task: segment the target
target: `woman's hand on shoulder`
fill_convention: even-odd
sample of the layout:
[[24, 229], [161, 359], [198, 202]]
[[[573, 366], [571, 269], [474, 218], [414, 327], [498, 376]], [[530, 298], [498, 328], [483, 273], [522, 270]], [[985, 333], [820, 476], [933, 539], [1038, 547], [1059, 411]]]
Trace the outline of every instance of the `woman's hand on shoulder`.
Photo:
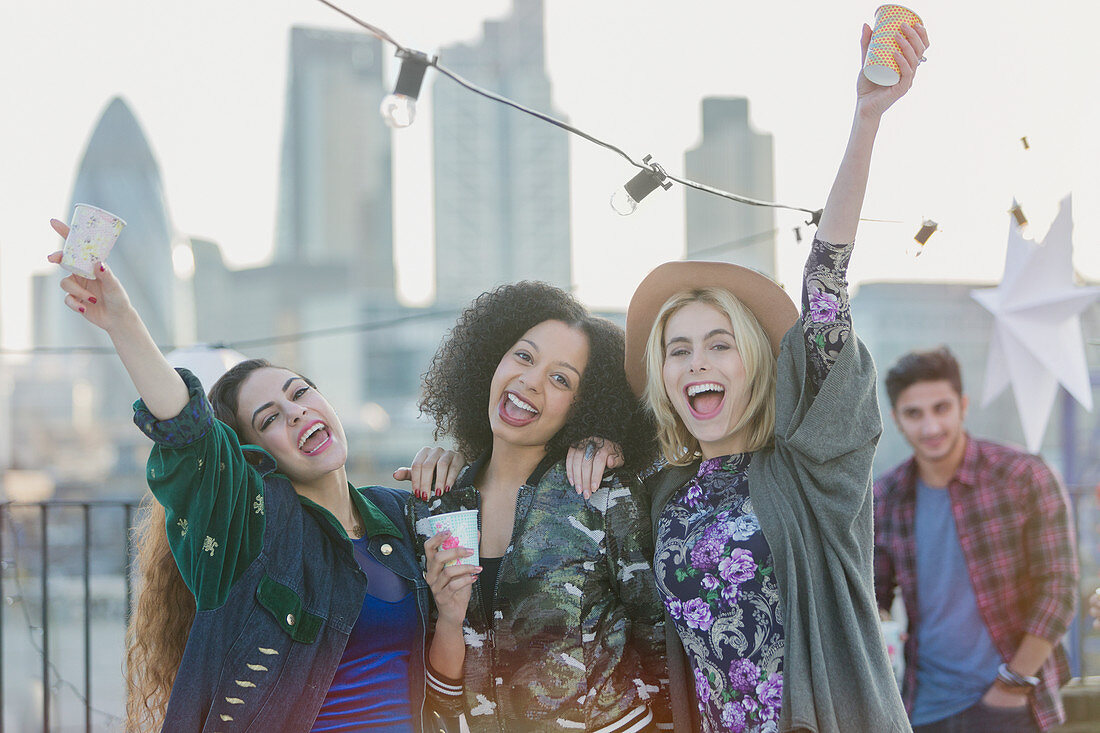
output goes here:
[[472, 549], [461, 547], [457, 539], [446, 529], [427, 540], [424, 545], [426, 564], [425, 576], [438, 609], [440, 622], [461, 625], [465, 617], [472, 591], [472, 586], [482, 569], [480, 566], [460, 564], [447, 565], [447, 563], [465, 559], [475, 554]]
[[[61, 280], [60, 286], [66, 293], [64, 302], [67, 307], [83, 316], [87, 321], [109, 333], [129, 319], [135, 318], [136, 314], [124, 289], [105, 262], [100, 264], [94, 280], [71, 274]], [[63, 238], [69, 234], [69, 226], [56, 219], [50, 219], [51, 226]], [[63, 252], [57, 251], [47, 256], [49, 262], [56, 264], [61, 262]]]
[[[857, 110], [861, 117], [877, 119], [895, 102], [907, 93], [913, 84], [917, 67], [930, 44], [926, 29], [922, 25], [913, 26], [903, 23], [896, 38], [900, 51], [894, 53], [900, 72], [900, 81], [892, 86], [881, 86], [869, 80], [862, 72], [862, 62], [857, 84]], [[864, 24], [861, 38], [862, 60], [865, 61], [871, 38], [872, 30], [869, 25]]]
[[467, 461], [461, 453], [436, 446], [432, 447], [426, 446], [417, 453], [410, 466], [397, 468], [392, 475], [396, 481], [410, 481], [412, 494], [426, 501], [431, 495], [440, 496], [451, 489]]
[[624, 461], [621, 447], [615, 442], [596, 437], [590, 437], [569, 448], [565, 462], [567, 478], [571, 486], [587, 500], [599, 487], [603, 479], [604, 473], [623, 466]]

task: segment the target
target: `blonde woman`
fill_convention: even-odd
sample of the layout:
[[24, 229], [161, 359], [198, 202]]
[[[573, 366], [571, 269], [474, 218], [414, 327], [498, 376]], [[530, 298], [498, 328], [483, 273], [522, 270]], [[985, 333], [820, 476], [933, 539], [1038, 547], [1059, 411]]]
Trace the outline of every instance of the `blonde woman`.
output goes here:
[[[637, 288], [628, 310], [626, 368], [633, 391], [646, 401], [657, 421], [665, 467], [646, 479], [655, 541], [654, 572], [666, 610], [666, 644], [676, 731], [908, 731], [909, 726], [881, 639], [872, 581], [871, 465], [881, 428], [872, 358], [851, 331], [845, 275], [865, 191], [872, 148], [882, 113], [908, 90], [928, 42], [924, 29], [903, 26], [899, 35], [901, 83], [880, 88], [860, 76], [851, 135], [806, 264], [800, 317], [788, 295], [771, 280], [750, 270], [727, 263], [669, 262], [655, 269]], [[587, 487], [585, 460], [574, 451], [571, 471]], [[865, 25], [861, 44], [865, 54], [871, 33]]]

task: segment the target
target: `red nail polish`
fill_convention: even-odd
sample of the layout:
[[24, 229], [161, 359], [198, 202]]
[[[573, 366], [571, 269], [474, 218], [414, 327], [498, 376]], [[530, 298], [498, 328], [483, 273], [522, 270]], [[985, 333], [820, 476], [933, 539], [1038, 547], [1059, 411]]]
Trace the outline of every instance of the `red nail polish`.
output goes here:
[[85, 314], [85, 308], [82, 306], [78, 308], [79, 312], [83, 314], [84, 312]]
[[97, 299], [95, 297], [89, 296], [88, 301], [93, 304], [95, 304], [97, 303]]
[[99, 269], [101, 272], [105, 272], [105, 265], [101, 263], [100, 262]]

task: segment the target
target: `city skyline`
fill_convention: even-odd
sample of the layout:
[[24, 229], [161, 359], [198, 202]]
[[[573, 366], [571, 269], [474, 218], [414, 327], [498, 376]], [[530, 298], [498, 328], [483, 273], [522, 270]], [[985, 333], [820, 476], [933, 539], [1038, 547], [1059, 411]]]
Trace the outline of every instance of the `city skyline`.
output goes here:
[[[28, 273], [43, 270], [42, 257], [57, 244], [44, 223], [66, 200], [69, 182], [55, 171], [72, 169], [91, 123], [113, 92], [129, 98], [158, 155], [175, 223], [183, 233], [219, 242], [231, 267], [259, 264], [272, 256], [277, 157], [288, 28], [294, 23], [355, 30], [326, 8], [303, 2], [272, 3], [263, 18], [201, 1], [191, 9], [155, 4], [157, 13], [131, 1], [112, 0], [91, 11], [62, 1], [4, 8], [5, 27], [33, 37], [61, 12], [85, 33], [79, 38], [63, 28], [48, 56], [14, 36], [0, 46], [7, 67], [25, 69], [10, 81], [16, 104], [0, 129], [3, 158], [27, 176], [6, 176], [2, 199], [11, 207], [10, 227], [0, 235], [2, 346], [27, 346]], [[1040, 234], [1063, 193], [1072, 189], [1083, 213], [1100, 197], [1095, 166], [1100, 101], [1080, 93], [1085, 28], [1096, 9], [1055, 2], [1046, 13], [1033, 14], [1023, 2], [1008, 2], [996, 17], [936, 0], [919, 7], [932, 32], [933, 45], [914, 92], [888, 115], [878, 148], [865, 216], [903, 220], [903, 224], [864, 224], [852, 274], [853, 282], [891, 279], [996, 281], [1003, 263], [1005, 209], [1017, 194]], [[797, 2], [784, 13], [768, 8], [730, 9], [689, 1], [670, 14], [655, 16], [656, 3], [610, 3], [595, 8], [564, 1], [547, 8], [546, 54], [557, 107], [576, 124], [621, 145], [637, 157], [650, 152], [671, 170], [699, 137], [698, 99], [711, 95], [745, 95], [752, 103], [754, 126], [775, 136], [777, 199], [799, 205], [821, 205], [842, 146], [852, 102], [855, 36], [874, 8], [854, 1], [824, 8]], [[633, 171], [614, 155], [571, 138], [574, 279], [579, 297], [595, 307], [622, 308], [635, 282], [658, 261], [683, 255], [683, 189], [655, 193], [632, 217], [620, 218], [607, 207], [607, 198]], [[430, 297], [430, 224], [421, 212], [430, 180], [431, 88], [448, 82], [430, 72], [417, 124], [393, 135], [396, 255], [400, 290], [407, 300], [423, 303]], [[479, 39], [483, 21], [509, 13], [510, 2], [470, 2], [461, 13], [441, 2], [414, 3], [403, 9], [348, 7], [408, 42], [426, 50]], [[804, 252], [789, 233], [801, 215], [777, 213], [779, 276], [786, 283], [796, 280]], [[1076, 261], [1085, 276], [1100, 275], [1097, 223], [1079, 213]], [[942, 226], [919, 262], [903, 254], [923, 216], [935, 217]], [[220, 51], [246, 41], [251, 52], [230, 62]], [[774, 54], [775, 34], [760, 32], [783, 27], [784, 53]], [[152, 24], [146, 36], [126, 29], [137, 20]], [[986, 31], [985, 45], [975, 45], [969, 33], [979, 27]], [[998, 71], [977, 82], [964, 78], [993, 67]], [[85, 72], [78, 83], [62, 83], [77, 67]], [[219, 115], [204, 114], [204, 108], [244, 111]], [[1020, 135], [1028, 134], [1032, 150], [1023, 151]], [[1071, 14], [1079, 21], [1069, 25], [1057, 20]], [[51, 99], [64, 90], [61, 107]]]

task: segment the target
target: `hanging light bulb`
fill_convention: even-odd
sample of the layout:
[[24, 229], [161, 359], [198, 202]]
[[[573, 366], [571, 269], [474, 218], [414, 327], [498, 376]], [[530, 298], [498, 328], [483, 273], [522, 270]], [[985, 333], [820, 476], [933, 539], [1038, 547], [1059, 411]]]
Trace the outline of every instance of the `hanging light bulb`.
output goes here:
[[934, 232], [938, 231], [938, 224], [934, 221], [929, 219], [925, 219], [921, 227], [917, 233], [913, 238], [913, 243], [908, 246], [906, 251], [908, 255], [915, 258], [921, 255], [927, 242]]
[[395, 55], [402, 60], [394, 92], [383, 98], [380, 107], [380, 112], [386, 124], [392, 128], [402, 128], [410, 126], [415, 118], [415, 102], [419, 94], [426, 68], [431, 62], [426, 54], [416, 51], [399, 50]]
[[613, 193], [610, 200], [611, 206], [617, 213], [623, 216], [629, 215], [636, 210], [638, 203], [658, 187], [668, 190], [672, 186], [672, 182], [667, 180], [667, 176], [659, 164], [651, 163], [652, 155], [648, 155], [643, 158], [643, 163], [650, 165], [650, 169], [643, 169]]

